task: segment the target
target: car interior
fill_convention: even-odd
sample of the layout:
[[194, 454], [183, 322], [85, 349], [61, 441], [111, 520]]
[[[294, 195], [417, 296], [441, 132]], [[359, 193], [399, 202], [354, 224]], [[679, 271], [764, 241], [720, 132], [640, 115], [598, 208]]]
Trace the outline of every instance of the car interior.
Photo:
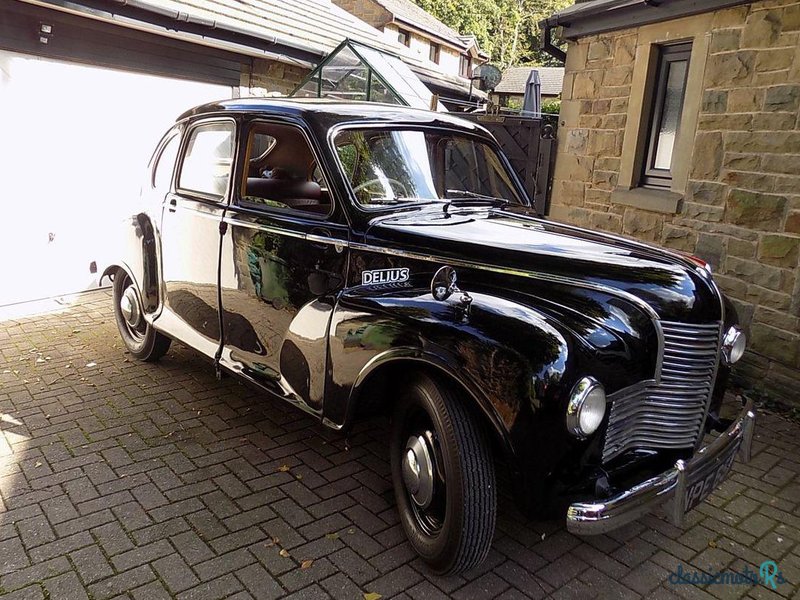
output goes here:
[[299, 128], [285, 124], [258, 123], [250, 130], [245, 164], [247, 171], [242, 179], [241, 204], [255, 208], [264, 207], [308, 212], [320, 215], [329, 215], [332, 207], [329, 189], [305, 136]]

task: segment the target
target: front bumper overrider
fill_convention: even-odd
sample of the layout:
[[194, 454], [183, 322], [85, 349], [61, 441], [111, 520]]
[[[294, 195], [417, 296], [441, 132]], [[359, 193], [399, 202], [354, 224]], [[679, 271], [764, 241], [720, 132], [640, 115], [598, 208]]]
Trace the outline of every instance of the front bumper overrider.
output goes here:
[[667, 512], [672, 523], [679, 527], [682, 523], [686, 510], [691, 508], [721, 483], [717, 475], [727, 476], [727, 468], [718, 468], [724, 464], [731, 464], [738, 452], [742, 462], [749, 462], [755, 419], [753, 402], [749, 399], [738, 416], [726, 430], [709, 444], [701, 449], [689, 461], [678, 460], [673, 468], [603, 501], [573, 503], [568, 508], [566, 520], [568, 532], [583, 535], [603, 534], [618, 528], [650, 512], [658, 506], [669, 502]]

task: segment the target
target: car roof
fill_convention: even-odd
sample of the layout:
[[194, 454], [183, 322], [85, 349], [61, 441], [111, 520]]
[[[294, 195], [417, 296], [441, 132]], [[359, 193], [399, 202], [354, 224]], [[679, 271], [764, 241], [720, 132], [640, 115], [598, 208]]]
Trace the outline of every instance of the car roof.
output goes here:
[[299, 116], [315, 123], [330, 126], [348, 122], [377, 122], [447, 126], [477, 132], [485, 133], [484, 129], [473, 122], [462, 119], [447, 113], [430, 111], [392, 104], [309, 98], [244, 98], [207, 103], [184, 112], [177, 120], [207, 115], [225, 113], [248, 113], [254, 116], [267, 115]]

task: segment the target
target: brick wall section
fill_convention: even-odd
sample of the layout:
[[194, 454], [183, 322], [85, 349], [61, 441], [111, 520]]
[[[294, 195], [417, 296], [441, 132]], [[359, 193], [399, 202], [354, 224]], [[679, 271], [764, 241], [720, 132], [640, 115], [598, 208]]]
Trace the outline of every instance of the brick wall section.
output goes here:
[[310, 69], [271, 60], [255, 58], [249, 73], [243, 73], [242, 80], [242, 87], [252, 96], [264, 96], [277, 92], [286, 95], [292, 92], [299, 83], [310, 73]]
[[791, 398], [800, 383], [800, 279], [798, 271], [800, 245], [800, 4], [795, 0], [770, 0], [714, 13], [708, 56], [692, 56], [692, 60], [706, 60], [703, 91], [688, 184], [678, 214], [663, 214], [611, 203], [610, 196], [617, 184], [637, 43], [642, 28], [630, 29], [586, 38], [570, 44], [563, 96], [562, 118], [570, 104], [573, 116], [560, 131], [551, 216], [557, 219], [622, 234], [697, 254], [714, 265], [716, 280], [737, 306], [741, 320], [749, 329], [750, 351], [736, 371], [746, 383], [762, 385], [772, 393]]

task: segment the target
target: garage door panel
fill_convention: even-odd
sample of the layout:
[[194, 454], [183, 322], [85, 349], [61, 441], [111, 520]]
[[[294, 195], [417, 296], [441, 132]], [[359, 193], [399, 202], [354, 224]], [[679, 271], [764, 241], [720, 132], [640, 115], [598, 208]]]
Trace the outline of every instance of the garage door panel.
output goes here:
[[208, 101], [231, 97], [232, 88], [69, 63], [0, 50], [0, 190], [5, 222], [15, 224], [0, 240], [0, 271], [5, 276], [0, 292], [0, 304], [78, 291], [96, 285], [96, 275], [88, 272], [91, 261], [102, 263], [124, 219], [136, 206], [148, 159], [161, 136], [187, 108]]

